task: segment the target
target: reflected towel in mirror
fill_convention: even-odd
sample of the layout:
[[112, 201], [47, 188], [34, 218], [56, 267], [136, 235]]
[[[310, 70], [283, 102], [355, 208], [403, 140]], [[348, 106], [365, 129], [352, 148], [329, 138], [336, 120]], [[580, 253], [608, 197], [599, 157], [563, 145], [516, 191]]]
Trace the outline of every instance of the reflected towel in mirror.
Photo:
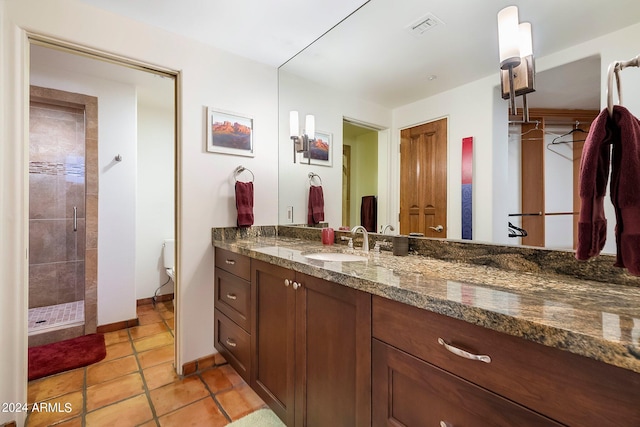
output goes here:
[[323, 191], [322, 186], [315, 186], [311, 185], [309, 190], [308, 213], [308, 225], [314, 225], [319, 223], [324, 220], [324, 202]]

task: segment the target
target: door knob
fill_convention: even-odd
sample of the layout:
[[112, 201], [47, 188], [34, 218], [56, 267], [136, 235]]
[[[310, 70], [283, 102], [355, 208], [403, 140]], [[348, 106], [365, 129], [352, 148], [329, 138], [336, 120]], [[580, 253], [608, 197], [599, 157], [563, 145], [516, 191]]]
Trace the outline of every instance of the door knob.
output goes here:
[[439, 233], [443, 231], [444, 229], [445, 228], [441, 225], [437, 225], [436, 227], [430, 226], [429, 228]]

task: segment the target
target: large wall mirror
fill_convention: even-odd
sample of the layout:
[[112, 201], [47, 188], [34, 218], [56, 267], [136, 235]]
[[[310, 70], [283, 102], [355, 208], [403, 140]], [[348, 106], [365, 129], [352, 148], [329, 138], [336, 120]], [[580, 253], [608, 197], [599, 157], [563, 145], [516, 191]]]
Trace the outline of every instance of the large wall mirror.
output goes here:
[[[581, 148], [590, 125], [606, 101], [603, 84], [608, 62], [638, 55], [629, 36], [639, 33], [640, 5], [621, 0], [608, 4], [606, 14], [598, 15], [599, 7], [576, 0], [561, 2], [517, 2], [521, 21], [531, 21], [537, 70], [536, 91], [528, 96], [530, 120], [524, 124], [521, 116], [509, 116], [508, 102], [502, 99], [498, 72], [497, 11], [515, 2], [494, 0], [487, 2], [454, 1], [372, 0], [279, 68], [279, 224], [307, 224], [309, 185], [323, 183], [325, 222], [334, 228], [361, 225], [366, 196], [376, 196], [376, 232], [391, 224], [398, 234], [420, 233], [427, 237], [462, 239], [462, 141], [470, 137], [473, 142], [472, 241], [573, 250], [575, 242], [577, 172]], [[314, 115], [316, 132], [329, 142], [330, 162], [310, 160], [304, 153], [296, 153], [290, 135], [289, 111]], [[445, 195], [426, 199], [421, 222], [402, 223], [402, 216], [413, 206], [402, 206], [411, 197], [431, 192], [439, 179]], [[422, 148], [407, 148], [415, 140], [435, 141], [440, 134], [444, 148], [429, 148], [433, 153], [421, 153]], [[437, 153], [440, 160], [424, 163], [406, 160]], [[444, 217], [430, 216], [428, 209], [444, 208]], [[409, 169], [419, 178], [410, 182], [401, 177]], [[615, 252], [613, 237], [604, 252]], [[310, 181], [309, 174], [319, 177], [320, 181]], [[635, 77], [632, 85], [640, 85]]]

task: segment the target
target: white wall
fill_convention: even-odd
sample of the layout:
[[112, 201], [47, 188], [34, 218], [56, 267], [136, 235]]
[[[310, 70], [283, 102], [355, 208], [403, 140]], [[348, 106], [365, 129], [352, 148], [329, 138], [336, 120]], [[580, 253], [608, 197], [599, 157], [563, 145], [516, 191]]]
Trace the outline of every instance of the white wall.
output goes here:
[[[342, 192], [342, 140], [343, 119], [347, 117], [358, 122], [372, 124], [383, 129], [391, 127], [391, 111], [383, 107], [347, 96], [329, 88], [323, 87], [285, 72], [280, 72], [280, 97], [279, 101], [280, 121], [279, 171], [280, 177], [279, 200], [280, 224], [288, 223], [286, 216], [287, 206], [294, 206], [294, 224], [307, 223], [308, 189], [309, 189], [308, 174], [311, 170], [322, 177], [325, 205], [325, 221], [334, 227], [342, 222], [341, 196]], [[292, 142], [289, 138], [289, 127], [288, 118], [290, 110], [297, 110], [302, 118], [306, 114], [314, 114], [316, 119], [316, 129], [332, 133], [333, 137], [333, 158], [332, 167], [293, 164], [293, 151]]]
[[[164, 268], [163, 239], [174, 238], [174, 127], [173, 95], [168, 100], [160, 105], [151, 105], [138, 102], [138, 158], [136, 226], [136, 271], [135, 275], [136, 299], [153, 297], [157, 289], [169, 280]], [[157, 291], [159, 295], [174, 292], [173, 281]], [[166, 79], [167, 90], [172, 93], [174, 84], [170, 79]]]
[[[177, 342], [177, 365], [213, 353], [213, 253], [210, 230], [212, 226], [234, 226], [235, 220], [232, 171], [239, 163], [250, 168], [256, 176], [255, 225], [275, 224], [277, 220], [277, 162], [278, 114], [276, 69], [210, 47], [97, 9], [77, 1], [55, 0], [45, 2], [34, 0], [11, 0], [3, 2], [2, 75], [2, 172], [2, 233], [3, 275], [9, 280], [3, 281], [2, 316], [9, 315], [12, 325], [18, 318], [19, 328], [3, 328], [2, 343], [8, 350], [1, 355], [2, 401], [26, 401], [26, 258], [20, 254], [26, 254], [26, 161], [25, 151], [28, 132], [24, 127], [28, 95], [25, 77], [28, 69], [25, 56], [28, 51], [25, 35], [26, 30], [138, 60], [180, 72], [179, 116], [182, 122], [178, 132], [180, 143], [179, 155], [180, 181], [178, 257]], [[255, 158], [244, 158], [206, 153], [205, 148], [205, 105], [240, 112], [254, 118]], [[8, 416], [0, 413], [2, 421]]]

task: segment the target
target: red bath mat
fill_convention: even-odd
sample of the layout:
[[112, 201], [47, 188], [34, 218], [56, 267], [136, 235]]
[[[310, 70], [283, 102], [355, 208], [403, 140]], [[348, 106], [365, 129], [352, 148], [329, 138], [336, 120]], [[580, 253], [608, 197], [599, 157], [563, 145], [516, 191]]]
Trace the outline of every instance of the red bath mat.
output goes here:
[[106, 354], [106, 348], [103, 334], [90, 334], [75, 338], [40, 346], [34, 347], [28, 349], [28, 379], [32, 380], [81, 367], [97, 362], [105, 358]]

